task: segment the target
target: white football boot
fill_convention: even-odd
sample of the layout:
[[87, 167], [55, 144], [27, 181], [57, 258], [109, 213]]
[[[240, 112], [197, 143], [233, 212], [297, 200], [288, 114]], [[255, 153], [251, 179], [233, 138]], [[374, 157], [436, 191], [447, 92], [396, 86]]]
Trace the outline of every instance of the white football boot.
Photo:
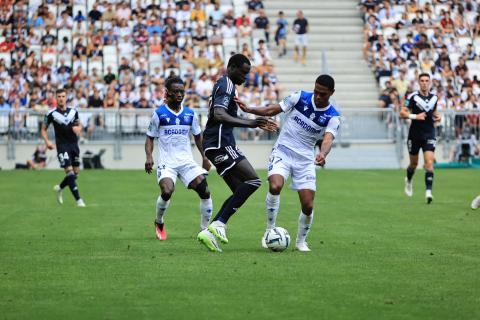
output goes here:
[[304, 241], [302, 242], [297, 242], [296, 245], [296, 250], [303, 252], [309, 252], [311, 251], [309, 247], [308, 248], [308, 243]]
[[208, 227], [208, 230], [221, 242], [225, 244], [229, 243], [228, 242], [228, 239], [226, 235], [226, 225], [220, 221], [216, 220], [217, 221], [213, 221]]
[[427, 204], [429, 204], [433, 201], [433, 197], [432, 192], [431, 190], [426, 190], [426, 192], [425, 196]]
[[63, 204], [63, 191], [59, 185], [55, 185], [53, 188], [53, 189], [56, 193], [56, 197], [57, 201], [59, 204]]
[[478, 209], [480, 206], [480, 195], [478, 196], [472, 201], [471, 206], [472, 209]]
[[405, 193], [408, 197], [412, 197], [413, 195], [413, 188], [412, 181], [409, 182], [407, 177], [405, 177], [405, 187], [404, 189]]

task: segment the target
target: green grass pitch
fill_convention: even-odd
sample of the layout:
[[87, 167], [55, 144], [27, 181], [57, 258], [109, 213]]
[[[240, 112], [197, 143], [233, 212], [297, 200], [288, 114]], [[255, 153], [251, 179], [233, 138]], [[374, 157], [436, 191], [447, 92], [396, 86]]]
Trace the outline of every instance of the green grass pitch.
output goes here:
[[[228, 232], [230, 242], [221, 254], [209, 252], [195, 240], [199, 225], [199, 203], [195, 192], [186, 190], [180, 182], [165, 218], [169, 237], [166, 242], [154, 241], [154, 205], [158, 193], [155, 178], [140, 171], [83, 171], [78, 181], [80, 190], [88, 208], [76, 208], [68, 188], [64, 193], [65, 205], [57, 205], [52, 187], [62, 179], [62, 171], [20, 172], [0, 171], [0, 319], [330, 319], [480, 319], [480, 212], [469, 209], [470, 202], [480, 191], [480, 170], [436, 170], [433, 205], [424, 204], [424, 173], [419, 169], [414, 178], [414, 197], [408, 200], [403, 193], [403, 171], [399, 170], [321, 170], [318, 174], [314, 224], [309, 240], [312, 253], [302, 253], [289, 250], [282, 253], [266, 252], [259, 246], [265, 225], [264, 203], [266, 183], [247, 202], [230, 221]], [[295, 239], [299, 206], [297, 194], [285, 188], [282, 194], [278, 225], [286, 228]], [[226, 186], [216, 173], [212, 173], [209, 182], [216, 210], [229, 194]]]

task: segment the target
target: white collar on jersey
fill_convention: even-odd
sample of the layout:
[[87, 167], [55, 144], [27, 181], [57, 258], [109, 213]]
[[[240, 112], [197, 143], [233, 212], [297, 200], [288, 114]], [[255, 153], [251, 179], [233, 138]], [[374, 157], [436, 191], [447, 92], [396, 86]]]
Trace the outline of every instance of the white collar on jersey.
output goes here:
[[316, 106], [314, 99], [314, 95], [313, 94], [311, 98], [312, 106], [313, 106], [315, 111], [326, 111], [329, 107], [330, 109], [331, 104], [329, 102], [329, 105], [327, 107], [319, 108]]
[[165, 103], [166, 108], [172, 113], [177, 116], [179, 116], [183, 111], [183, 105], [181, 105], [181, 107], [178, 113], [174, 111]]

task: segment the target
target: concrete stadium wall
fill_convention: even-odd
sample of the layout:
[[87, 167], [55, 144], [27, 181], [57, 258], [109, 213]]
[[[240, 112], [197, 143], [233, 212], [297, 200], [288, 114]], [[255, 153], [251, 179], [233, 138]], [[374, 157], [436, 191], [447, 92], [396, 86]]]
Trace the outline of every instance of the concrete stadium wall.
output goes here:
[[[145, 160], [144, 144], [140, 143], [125, 143], [120, 146], [122, 159], [114, 159], [114, 144], [96, 144], [80, 144], [81, 155], [88, 150], [95, 154], [101, 149], [106, 149], [105, 153], [102, 157], [102, 163], [106, 169], [143, 169]], [[238, 146], [245, 154], [254, 167], [258, 169], [266, 168], [273, 142], [251, 144], [253, 143], [243, 144], [239, 143]], [[27, 159], [30, 159], [35, 149], [36, 144], [32, 143], [17, 143], [15, 146], [15, 160], [7, 160], [7, 147], [4, 143], [0, 145], [0, 167], [3, 169], [13, 169], [16, 163], [25, 163]], [[47, 169], [59, 169], [59, 164], [56, 155], [56, 150], [46, 152], [49, 159]], [[199, 164], [201, 159], [198, 151], [194, 147], [194, 158]], [[155, 155], [154, 159], [157, 159], [157, 147], [155, 147]]]

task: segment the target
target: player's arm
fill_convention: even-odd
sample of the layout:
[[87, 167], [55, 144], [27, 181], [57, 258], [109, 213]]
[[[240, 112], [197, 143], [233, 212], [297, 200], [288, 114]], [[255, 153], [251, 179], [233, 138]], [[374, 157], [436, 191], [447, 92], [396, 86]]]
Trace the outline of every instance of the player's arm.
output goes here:
[[209, 171], [211, 167], [211, 164], [207, 157], [205, 156], [203, 148], [203, 142], [202, 135], [200, 134], [196, 135], [194, 135], [194, 139], [196, 146], [200, 153], [202, 157], [202, 166], [205, 170]]
[[326, 158], [331, 150], [335, 137], [338, 133], [340, 125], [340, 117], [334, 117], [330, 119], [326, 129], [320, 149], [319, 153], [315, 156], [315, 164], [320, 166], [324, 166], [326, 162]]
[[425, 120], [426, 116], [426, 113], [424, 112], [417, 114], [410, 113], [410, 110], [412, 110], [414, 102], [413, 97], [413, 95], [411, 98], [407, 100], [407, 105], [402, 107], [400, 111], [400, 116], [402, 119], [421, 120], [419, 121]]
[[152, 170], [154, 163], [153, 158], [154, 138], [147, 135], [146, 134], [145, 147], [146, 160], [145, 165], [145, 170], [149, 175], [152, 171]]
[[211, 167], [210, 161], [206, 158], [203, 147], [203, 141], [201, 133], [202, 133], [198, 118], [196, 114], [194, 114], [194, 115], [191, 128], [194, 139], [196, 146], [200, 153], [202, 157], [202, 166], [205, 170], [209, 171]]
[[52, 117], [48, 114], [46, 115], [45, 116], [45, 121], [42, 123], [40, 133], [41, 138], [43, 139], [47, 148], [51, 150], [51, 149], [55, 148], [54, 147], [53, 143], [49, 141], [47, 131], [49, 125], [51, 121], [50, 117]]
[[154, 111], [146, 133], [145, 148], [146, 159], [145, 164], [145, 171], [149, 174], [151, 173], [154, 165], [153, 154], [154, 145], [154, 141], [155, 137], [158, 137], [159, 119], [157, 114]]
[[72, 130], [76, 135], [80, 135], [83, 127], [80, 121], [79, 122], [78, 113], [77, 111], [77, 118], [74, 122], [72, 126]]
[[261, 117], [254, 119], [247, 119], [239, 117], [234, 117], [229, 114], [225, 108], [215, 107], [214, 110], [214, 119], [218, 122], [230, 125], [234, 127], [246, 127], [255, 128], [257, 127], [267, 131], [275, 132], [278, 128], [277, 124], [273, 120], [266, 118]]
[[438, 112], [436, 103], [434, 108], [433, 115], [433, 120], [436, 122], [440, 122], [442, 118], [442, 115]]
[[271, 104], [265, 107], [251, 108], [248, 106], [242, 101], [237, 98], [234, 99], [240, 109], [247, 113], [249, 113], [261, 116], [273, 116], [277, 115], [283, 111], [280, 105], [278, 104]]

